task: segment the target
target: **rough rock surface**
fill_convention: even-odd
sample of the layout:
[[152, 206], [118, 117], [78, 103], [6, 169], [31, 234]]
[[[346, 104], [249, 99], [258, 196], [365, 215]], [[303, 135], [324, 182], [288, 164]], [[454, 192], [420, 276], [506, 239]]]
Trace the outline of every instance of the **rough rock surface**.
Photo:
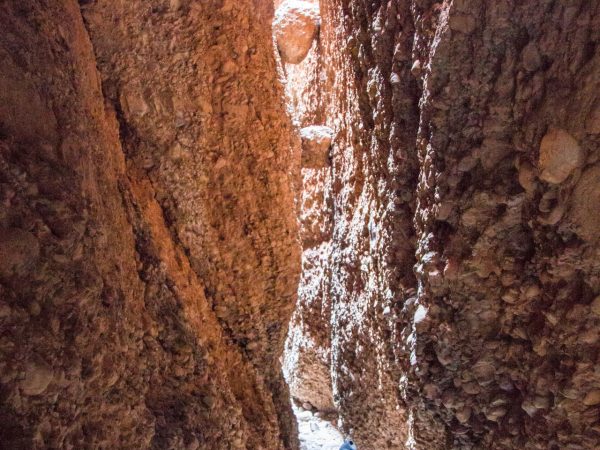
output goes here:
[[[452, 2], [333, 0], [321, 3], [321, 27], [318, 45], [299, 66], [287, 67], [287, 95], [299, 126], [322, 123], [335, 131], [330, 178], [319, 178], [318, 172], [304, 171], [304, 184], [329, 192], [328, 207], [320, 210], [323, 223], [332, 223], [331, 235], [319, 235], [329, 248], [325, 259], [304, 242], [303, 266], [320, 267], [320, 304], [327, 304], [330, 317], [314, 317], [312, 290], [302, 290], [292, 326], [311, 336], [328, 335], [321, 343], [330, 342], [332, 391], [344, 431], [352, 431], [360, 449], [530, 449], [597, 448], [600, 444], [599, 318], [595, 312], [600, 286], [598, 163], [600, 158], [598, 117], [600, 1], [512, 1], [456, 0]], [[314, 216], [312, 210], [302, 211], [301, 217]], [[289, 339], [302, 339], [294, 332]]]
[[301, 164], [302, 168], [312, 168], [317, 169], [330, 166], [330, 147], [334, 137], [332, 128], [316, 125], [311, 125], [300, 130], [300, 134], [302, 146]]
[[272, 21], [273, 9], [267, 2], [237, 1], [51, 1], [23, 0], [0, 3], [0, 313], [0, 447], [13, 450], [59, 448], [258, 449], [297, 448], [296, 428], [278, 359], [294, 304], [300, 261], [290, 176], [290, 129], [278, 85], [270, 30], [263, 25]]
[[[277, 41], [286, 68], [277, 68], [271, 28], [274, 4], [259, 0], [10, 0], [0, 3], [0, 425], [0, 446], [11, 449], [88, 448], [296, 450], [299, 444], [280, 361], [289, 317], [299, 294], [286, 346], [285, 368], [292, 396], [314, 408], [337, 409], [344, 434], [351, 434], [361, 450], [398, 449], [591, 449], [600, 447], [600, 52], [600, 0], [396, 0], [326, 0], [305, 3], [288, 24], [302, 26], [295, 36]], [[327, 163], [301, 165], [300, 141], [286, 115], [277, 74], [286, 77], [288, 106], [297, 130], [319, 124], [334, 131]], [[295, 199], [292, 186], [303, 188]]]
[[319, 27], [319, 8], [317, 3], [301, 0], [286, 0], [278, 6], [273, 23], [273, 33], [281, 58], [284, 63], [297, 64], [303, 61], [311, 48], [314, 40], [317, 35]]

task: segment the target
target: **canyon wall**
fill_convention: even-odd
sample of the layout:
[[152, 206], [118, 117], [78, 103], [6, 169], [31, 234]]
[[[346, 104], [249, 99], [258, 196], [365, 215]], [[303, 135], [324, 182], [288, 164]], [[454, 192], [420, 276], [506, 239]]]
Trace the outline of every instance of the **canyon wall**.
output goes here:
[[[307, 13], [308, 37], [321, 22], [308, 54], [279, 42], [280, 61], [274, 53], [271, 31], [274, 4], [261, 0], [10, 0], [0, 3], [0, 344], [0, 448], [297, 449], [298, 443], [289, 396], [316, 410], [338, 413], [341, 429], [354, 438], [360, 449], [588, 449], [600, 447], [600, 79], [600, 0], [475, 0], [309, 1], [321, 14]], [[290, 391], [283, 380], [280, 358], [285, 343], [287, 350], [284, 364]]]
[[[331, 168], [303, 169], [303, 268], [298, 309], [292, 322], [286, 364], [293, 397], [313, 403], [331, 395], [344, 431], [353, 435], [360, 449], [402, 448], [433, 449], [597, 448], [600, 444], [599, 410], [600, 290], [600, 165], [600, 75], [600, 1], [510, 1], [455, 0], [451, 2], [322, 0], [320, 34], [307, 58], [297, 66], [286, 65], [288, 99], [298, 126], [327, 125], [336, 136], [331, 149]], [[309, 378], [311, 371], [330, 372], [329, 378], [320, 376], [317, 395], [295, 387], [293, 381]]]
[[297, 448], [297, 437], [279, 361], [290, 315], [294, 306], [300, 262], [291, 178], [291, 134], [277, 77], [270, 27], [273, 5], [260, 1], [62, 1], [10, 0], [0, 5], [0, 254], [0, 447], [10, 449], [81, 448], [274, 449]]

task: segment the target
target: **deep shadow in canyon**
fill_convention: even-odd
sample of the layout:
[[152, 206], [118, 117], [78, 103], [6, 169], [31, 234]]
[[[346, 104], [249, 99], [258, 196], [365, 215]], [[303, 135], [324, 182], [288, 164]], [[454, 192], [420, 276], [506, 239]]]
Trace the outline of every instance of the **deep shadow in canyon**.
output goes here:
[[353, 437], [360, 449], [595, 449], [600, 441], [600, 0], [450, 0], [326, 0], [305, 2], [254, 0], [5, 0], [0, 3], [0, 422], [0, 449], [298, 449], [300, 445], [291, 400], [337, 417], [342, 432]]

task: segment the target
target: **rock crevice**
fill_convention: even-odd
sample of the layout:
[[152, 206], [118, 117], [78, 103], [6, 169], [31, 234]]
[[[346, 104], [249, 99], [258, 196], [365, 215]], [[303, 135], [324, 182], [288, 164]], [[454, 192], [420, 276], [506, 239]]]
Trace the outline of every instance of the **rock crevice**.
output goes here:
[[89, 448], [297, 450], [300, 446], [289, 396], [306, 408], [301, 428], [316, 424], [317, 411], [330, 418], [363, 449], [591, 449], [600, 447], [600, 246], [600, 54], [600, 0], [452, 0], [320, 0], [225, 0], [8, 0], [0, 3], [0, 407], [0, 447], [13, 450]]

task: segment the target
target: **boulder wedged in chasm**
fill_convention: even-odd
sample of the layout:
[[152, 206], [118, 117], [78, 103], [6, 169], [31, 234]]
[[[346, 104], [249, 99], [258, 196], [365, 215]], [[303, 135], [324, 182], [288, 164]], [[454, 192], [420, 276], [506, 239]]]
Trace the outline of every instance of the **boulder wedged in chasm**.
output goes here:
[[312, 125], [300, 129], [300, 136], [302, 144], [301, 164], [302, 168], [307, 168], [318, 169], [330, 166], [330, 149], [333, 138], [333, 131], [328, 127], [316, 125]]
[[48, 1], [4, 1], [0, 6], [0, 259], [0, 447], [13, 450], [59, 448], [252, 449], [298, 448], [295, 426], [279, 359], [294, 303], [300, 267], [293, 194], [289, 175], [291, 156], [289, 125], [276, 76], [271, 31], [262, 25], [272, 20], [273, 5], [225, 1]]
[[297, 64], [303, 61], [311, 48], [319, 30], [319, 8], [317, 3], [303, 0], [285, 0], [278, 6], [273, 23], [273, 34], [281, 58], [284, 63]]

